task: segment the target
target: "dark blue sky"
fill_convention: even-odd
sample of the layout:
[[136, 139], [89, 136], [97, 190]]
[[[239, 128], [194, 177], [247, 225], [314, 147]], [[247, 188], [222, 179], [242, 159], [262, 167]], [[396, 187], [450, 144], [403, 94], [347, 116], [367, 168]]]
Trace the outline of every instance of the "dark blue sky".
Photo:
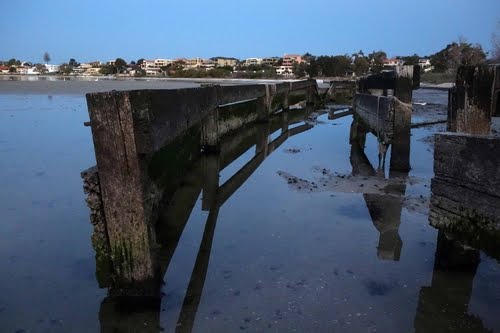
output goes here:
[[344, 1], [246, 0], [177, 1], [169, 0], [158, 1], [52, 0], [25, 0], [19, 3], [12, 1], [3, 2], [0, 23], [0, 59], [16, 58], [40, 63], [44, 52], [48, 51], [54, 63], [67, 62], [70, 57], [82, 62], [96, 60], [106, 61], [120, 56], [128, 61], [140, 58], [160, 58], [230, 56], [239, 58], [281, 55], [285, 53], [340, 54], [356, 52], [361, 49], [366, 53], [381, 49], [391, 56], [417, 53], [423, 55], [434, 53], [462, 35], [470, 42], [481, 44], [487, 52], [491, 47], [491, 36], [500, 18], [500, 0], [470, 0]]

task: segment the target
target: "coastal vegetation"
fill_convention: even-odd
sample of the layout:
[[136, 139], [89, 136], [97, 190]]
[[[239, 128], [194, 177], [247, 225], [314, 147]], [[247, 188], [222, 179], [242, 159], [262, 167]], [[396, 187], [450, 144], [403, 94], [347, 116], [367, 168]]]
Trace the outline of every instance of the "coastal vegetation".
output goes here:
[[250, 58], [243, 60], [227, 57], [216, 57], [208, 59], [199, 58], [170, 60], [166, 59], [147, 60], [142, 58], [128, 62], [124, 58], [119, 58], [103, 63], [99, 62], [79, 63], [73, 58], [66, 62], [59, 65], [49, 65], [51, 57], [47, 51], [43, 55], [44, 64], [33, 64], [13, 58], [6, 61], [0, 61], [1, 73], [12, 74], [106, 75], [142, 77], [148, 76], [180, 78], [227, 78], [260, 79], [319, 77], [356, 77], [380, 72], [398, 65], [420, 65], [422, 74], [422, 81], [435, 83], [450, 82], [455, 75], [457, 68], [461, 65], [478, 65], [488, 62], [500, 62], [500, 21], [498, 31], [492, 35], [493, 50], [488, 61], [487, 54], [479, 44], [470, 43], [461, 37], [447, 45], [441, 50], [431, 55], [423, 56], [416, 54], [389, 58], [386, 52], [382, 50], [373, 51], [367, 55], [361, 50], [352, 54], [328, 55], [315, 55], [308, 53], [301, 55], [287, 55], [283, 57], [257, 58]]

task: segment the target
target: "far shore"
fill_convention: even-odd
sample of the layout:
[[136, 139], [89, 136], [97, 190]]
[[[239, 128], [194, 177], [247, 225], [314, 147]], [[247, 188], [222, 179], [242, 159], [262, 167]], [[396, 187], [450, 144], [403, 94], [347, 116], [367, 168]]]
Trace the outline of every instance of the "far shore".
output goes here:
[[[260, 84], [284, 82], [297, 81], [294, 79], [228, 79], [206, 78], [179, 78], [157, 77], [140, 77], [90, 76], [69, 76], [47, 75], [26, 75], [19, 74], [15, 75], [0, 75], [0, 94], [22, 95], [31, 94], [60, 95], [82, 95], [87, 93], [117, 90], [160, 89], [173, 89], [198, 87], [203, 84], [239, 85], [248, 84]], [[453, 83], [435, 84], [422, 83], [420, 88], [427, 89], [447, 90], [453, 86]], [[316, 78], [318, 84], [326, 86], [332, 78]]]
[[161, 78], [149, 77], [139, 78], [131, 77], [97, 76], [92, 77], [88, 76], [84, 77], [80, 76], [60, 76], [50, 75], [46, 76], [24, 75], [0, 75], [0, 94], [23, 94], [70, 95], [78, 95], [95, 92], [101, 92], [115, 90], [159, 89], [174, 89], [198, 87], [203, 84], [219, 84], [224, 85], [277, 83], [275, 82], [295, 81], [293, 80], [251, 79], [224, 79], [202, 78]]

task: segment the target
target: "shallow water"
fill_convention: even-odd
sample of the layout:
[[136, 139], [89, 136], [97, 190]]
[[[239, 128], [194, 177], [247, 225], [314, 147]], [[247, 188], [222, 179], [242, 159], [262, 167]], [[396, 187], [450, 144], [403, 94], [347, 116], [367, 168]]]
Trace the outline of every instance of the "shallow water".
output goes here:
[[[0, 332], [108, 332], [128, 326], [154, 332], [161, 326], [165, 331], [222, 332], [244, 331], [351, 332], [446, 332], [458, 327], [458, 331], [480, 331], [481, 327], [500, 332], [500, 265], [482, 252], [479, 267], [463, 272], [450, 272], [434, 268], [439, 232], [428, 225], [426, 206], [411, 200], [401, 203], [391, 197], [336, 190], [321, 183], [323, 168], [332, 174], [349, 175], [353, 170], [350, 160], [349, 132], [352, 116], [329, 121], [326, 114], [319, 116], [312, 129], [291, 137], [269, 155], [234, 194], [222, 205], [204, 233], [209, 212], [201, 209], [203, 194], [199, 194], [165, 274], [161, 305], [140, 313], [125, 315], [108, 303], [106, 290], [98, 288], [95, 276], [94, 252], [90, 242], [91, 229], [79, 172], [95, 164], [90, 128], [82, 126], [88, 118], [84, 96], [79, 95], [0, 95], [0, 255]], [[433, 155], [430, 134], [444, 128], [437, 126], [412, 129], [411, 169], [403, 190], [408, 198], [429, 199]], [[220, 173], [220, 186], [256, 155], [254, 145]], [[378, 165], [376, 137], [368, 134], [365, 152], [372, 165]], [[280, 176], [281, 171], [317, 185], [319, 189], [298, 188]], [[432, 102], [446, 100], [441, 96], [432, 96]], [[199, 252], [200, 242], [211, 250]], [[425, 100], [426, 95], [417, 93], [415, 99]], [[279, 137], [278, 131], [271, 135], [270, 141]]]

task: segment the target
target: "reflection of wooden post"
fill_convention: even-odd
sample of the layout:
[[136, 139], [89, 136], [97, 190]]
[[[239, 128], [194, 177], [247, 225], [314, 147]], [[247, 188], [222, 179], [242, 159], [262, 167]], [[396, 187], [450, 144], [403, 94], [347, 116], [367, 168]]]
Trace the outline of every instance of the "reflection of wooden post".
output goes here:
[[256, 138], [257, 140], [255, 153], [257, 154], [261, 152], [263, 152], [266, 157], [268, 153], [269, 136], [270, 134], [269, 132], [270, 128], [270, 124], [261, 127], [262, 129], [261, 131], [257, 132]]
[[160, 331], [160, 317], [161, 301], [160, 297], [132, 297], [128, 298], [112, 297], [107, 297], [102, 301], [99, 312], [100, 330], [101, 333], [113, 333], [117, 332], [128, 333], [140, 332], [149, 333], [155, 333]]
[[288, 112], [286, 111], [284, 111], [280, 113], [281, 120], [282, 124], [281, 131], [283, 133], [287, 131], [288, 129]]
[[435, 257], [434, 269], [431, 286], [421, 288], [414, 324], [416, 333], [437, 332], [450, 332], [460, 331], [464, 329], [468, 332], [488, 332], [479, 317], [467, 314], [472, 292], [473, 282], [480, 259], [479, 251], [465, 246], [443, 231], [439, 231]]
[[312, 106], [316, 106], [317, 105], [318, 97], [318, 92], [317, 94], [316, 86], [310, 86], [307, 90], [307, 94], [306, 105]]
[[202, 206], [202, 211], [209, 211], [214, 202], [215, 202], [217, 191], [219, 184], [219, 164], [220, 159], [218, 155], [207, 155], [203, 157], [203, 161], [204, 181], [203, 185]]
[[179, 318], [177, 323], [176, 332], [182, 333], [184, 332], [188, 333], [192, 332], [193, 326], [195, 321], [196, 315], [203, 291], [205, 281], [208, 269], [210, 257], [215, 230], [219, 209], [215, 201], [214, 204], [211, 208], [206, 223], [201, 243], [186, 293]]

